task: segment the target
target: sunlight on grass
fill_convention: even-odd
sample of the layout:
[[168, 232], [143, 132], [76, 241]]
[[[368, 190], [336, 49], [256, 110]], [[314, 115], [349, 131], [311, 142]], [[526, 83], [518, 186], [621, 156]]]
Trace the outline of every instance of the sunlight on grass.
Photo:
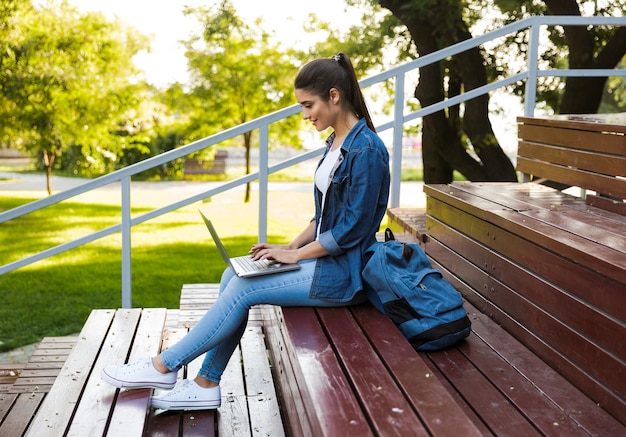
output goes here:
[[[92, 308], [118, 308], [121, 304], [121, 234], [112, 235], [0, 276], [0, 291], [3, 302], [0, 308], [0, 351], [39, 341], [44, 336], [65, 335], [78, 332]], [[257, 239], [258, 227], [258, 195], [254, 191], [251, 203], [243, 204], [243, 191], [234, 190], [214, 197], [209, 201], [196, 203], [133, 227], [131, 238], [132, 252], [133, 306], [178, 308], [181, 286], [186, 283], [218, 283], [225, 265], [219, 256], [199, 214], [198, 208], [212, 219], [231, 254], [244, 254]], [[114, 189], [88, 195], [84, 195], [2, 224], [0, 228], [0, 264], [5, 264], [119, 223], [120, 219], [119, 194]], [[268, 240], [277, 243], [287, 243], [305, 227], [313, 214], [312, 193], [278, 191], [269, 194]], [[172, 185], [153, 184], [155, 189], [133, 191], [133, 217], [186, 196], [179, 190], [171, 189]], [[33, 193], [12, 192], [10, 196], [0, 195], [0, 212], [34, 200]]]

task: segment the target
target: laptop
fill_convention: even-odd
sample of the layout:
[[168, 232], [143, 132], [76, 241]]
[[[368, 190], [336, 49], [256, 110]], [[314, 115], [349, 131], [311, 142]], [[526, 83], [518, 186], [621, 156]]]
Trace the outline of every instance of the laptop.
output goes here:
[[199, 211], [223, 259], [235, 272], [240, 277], [252, 277], [288, 271], [296, 270], [300, 268], [299, 264], [291, 264], [279, 263], [268, 259], [254, 261], [250, 255], [234, 257], [229, 256], [216, 231], [211, 221], [200, 211]]

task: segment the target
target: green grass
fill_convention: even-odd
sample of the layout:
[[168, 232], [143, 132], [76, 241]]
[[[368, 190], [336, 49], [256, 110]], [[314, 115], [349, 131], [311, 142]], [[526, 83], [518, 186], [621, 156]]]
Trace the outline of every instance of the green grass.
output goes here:
[[[0, 352], [41, 340], [44, 336], [59, 336], [78, 333], [93, 308], [117, 308], [121, 306], [121, 269], [120, 234], [115, 234], [0, 276]], [[201, 209], [212, 218], [231, 253], [245, 253], [256, 239], [258, 210], [257, 194], [253, 193], [252, 202], [243, 205], [243, 191], [216, 195], [211, 201], [194, 204], [134, 227], [132, 234], [132, 306], [137, 307], [155, 307], [178, 308], [181, 285], [188, 283], [218, 283], [225, 265], [219, 256], [197, 211]], [[4, 223], [0, 227], [0, 265], [7, 263], [120, 222], [119, 194], [111, 192], [95, 192]], [[312, 194], [308, 193], [278, 192], [269, 194], [269, 209], [268, 240], [276, 243], [287, 242], [304, 228], [313, 214]], [[161, 192], [156, 183], [154, 190], [131, 194], [134, 207], [131, 214], [137, 215], [180, 198], [182, 194], [172, 190]], [[12, 192], [10, 196], [0, 194], [0, 212], [37, 199], [32, 192]]]

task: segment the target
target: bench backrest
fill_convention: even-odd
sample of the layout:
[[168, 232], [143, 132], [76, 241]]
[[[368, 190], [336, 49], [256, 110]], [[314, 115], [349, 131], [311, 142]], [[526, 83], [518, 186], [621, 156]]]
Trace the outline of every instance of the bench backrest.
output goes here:
[[588, 195], [588, 203], [617, 212], [626, 213], [626, 144], [626, 113], [613, 114], [581, 115], [561, 115], [545, 117], [518, 117], [518, 147], [517, 170], [527, 175], [525, 179], [543, 179], [596, 192], [596, 195]]

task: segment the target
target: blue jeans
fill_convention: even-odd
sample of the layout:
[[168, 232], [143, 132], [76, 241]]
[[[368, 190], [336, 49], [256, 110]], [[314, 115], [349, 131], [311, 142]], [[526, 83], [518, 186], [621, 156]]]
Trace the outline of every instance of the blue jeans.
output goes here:
[[223, 372], [229, 360], [244, 332], [247, 322], [249, 310], [253, 305], [264, 304], [287, 306], [304, 306], [333, 307], [362, 302], [366, 299], [365, 293], [358, 293], [352, 301], [347, 303], [334, 302], [308, 297], [316, 263], [315, 260], [301, 262], [301, 269], [293, 271], [250, 278], [239, 278], [229, 267], [224, 271], [220, 284], [219, 297], [203, 317], [183, 339], [161, 353], [161, 359], [165, 366], [172, 371], [177, 370], [207, 352], [198, 375], [213, 382], [219, 383]]

